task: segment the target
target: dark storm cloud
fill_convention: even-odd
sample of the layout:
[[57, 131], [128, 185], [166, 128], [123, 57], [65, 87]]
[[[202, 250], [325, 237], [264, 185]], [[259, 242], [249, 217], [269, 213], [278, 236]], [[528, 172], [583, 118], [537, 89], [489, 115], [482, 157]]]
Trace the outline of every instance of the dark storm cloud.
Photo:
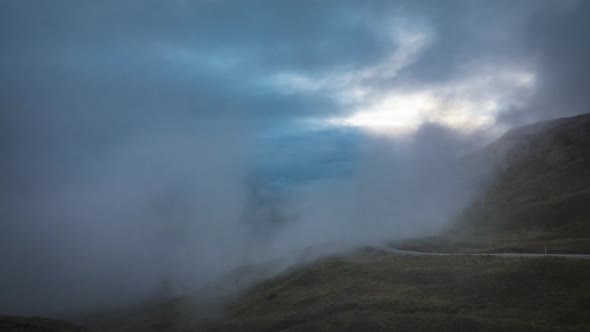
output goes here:
[[435, 36], [434, 41], [421, 57], [416, 62], [405, 69], [402, 76], [401, 80], [415, 81], [415, 85], [449, 81], [455, 78], [456, 73], [460, 66], [475, 60], [496, 61], [513, 58], [522, 50], [518, 44], [520, 31], [519, 26], [527, 17], [531, 10], [530, 6], [539, 6], [529, 1], [451, 1], [440, 2], [419, 1], [412, 6], [413, 12], [426, 21], [433, 29]]
[[253, 57], [267, 66], [282, 66], [319, 67], [342, 63], [374, 61], [376, 54], [388, 51], [367, 28], [367, 17], [359, 4], [346, 4], [336, 7], [334, 2], [279, 2], [257, 1], [244, 2], [222, 1], [129, 1], [122, 3], [116, 1], [64, 3], [42, 3], [35, 6], [33, 1], [4, 3], [4, 35], [11, 38], [10, 46], [55, 51], [68, 46], [97, 48], [103, 47], [144, 48], [160, 44], [164, 46], [185, 47], [193, 51], [216, 55], [229, 55], [247, 59]]
[[405, 68], [400, 76], [392, 83], [409, 86], [427, 85], [438, 82], [448, 83], [460, 78], [462, 66], [475, 62], [476, 66], [493, 65], [504, 65], [531, 70], [535, 75], [534, 93], [525, 105], [503, 108], [498, 120], [511, 126], [539, 120], [588, 112], [588, 95], [590, 71], [590, 38], [588, 32], [590, 28], [590, 4], [586, 1], [453, 1], [435, 4], [431, 2], [418, 2], [414, 8], [435, 28], [436, 40], [415, 63]]
[[[299, 117], [305, 113], [332, 112], [337, 110], [325, 97], [305, 95], [306, 101], [277, 94], [271, 87], [254, 84], [271, 74], [282, 71], [325, 72], [337, 67], [358, 68], [380, 61], [395, 49], [386, 33], [392, 28], [384, 24], [388, 19], [417, 22], [434, 32], [433, 43], [392, 82], [384, 82], [384, 90], [393, 86], [424, 85], [456, 79], [458, 67], [472, 61], [535, 64], [540, 73], [541, 87], [557, 76], [570, 83], [569, 77], [585, 70], [571, 70], [585, 61], [584, 50], [572, 52], [573, 45], [584, 45], [583, 23], [587, 5], [566, 1], [564, 6], [550, 1], [447, 1], [443, 4], [431, 1], [403, 1], [287, 2], [179, 1], [77, 2], [73, 3], [14, 1], [2, 3], [3, 83], [4, 103], [25, 91], [30, 94], [36, 85], [39, 93], [64, 104], [64, 90], [70, 96], [87, 93], [78, 99], [131, 109], [161, 109], [161, 103], [173, 110], [191, 110], [195, 113], [245, 113], [249, 115]], [[559, 69], [557, 60], [562, 56], [568, 57], [567, 68]], [[58, 108], [77, 108], [58, 104]], [[564, 33], [568, 38], [555, 38]], [[563, 40], [572, 40], [567, 46]], [[19, 108], [9, 104], [6, 108]]]
[[19, 150], [30, 148], [37, 152], [65, 150], [76, 152], [76, 145], [88, 142], [90, 149], [104, 141], [106, 145], [136, 129], [155, 123], [170, 122], [186, 126], [210, 117], [238, 116], [256, 125], [273, 126], [279, 120], [320, 112], [333, 112], [335, 107], [322, 96], [307, 96], [303, 99], [283, 94], [264, 82], [266, 76], [277, 69], [294, 68], [319, 69], [343, 63], [367, 63], [387, 50], [376, 35], [367, 28], [353, 7], [324, 4], [206, 1], [158, 1], [54, 2], [8, 1], [1, 4], [2, 79], [0, 83], [5, 149], [18, 145]]
[[564, 10], [538, 10], [527, 23], [523, 42], [531, 59], [538, 69], [538, 85], [532, 102], [523, 109], [519, 109], [507, 114], [505, 120], [517, 123], [524, 123], [536, 120], [590, 112], [590, 3], [586, 1], [578, 1]]

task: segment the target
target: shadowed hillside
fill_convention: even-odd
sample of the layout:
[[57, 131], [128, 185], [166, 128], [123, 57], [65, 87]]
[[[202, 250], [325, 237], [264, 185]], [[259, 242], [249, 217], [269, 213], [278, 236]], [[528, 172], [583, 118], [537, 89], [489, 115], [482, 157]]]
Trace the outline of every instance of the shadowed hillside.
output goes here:
[[87, 329], [65, 322], [59, 320], [35, 317], [20, 317], [0, 315], [0, 331], [7, 332], [89, 332]]
[[491, 180], [486, 189], [447, 231], [443, 236], [413, 241], [404, 245], [409, 248], [427, 250], [468, 250], [479, 249], [497, 251], [527, 251], [542, 252], [546, 248], [554, 252], [590, 252], [590, 113], [572, 117], [536, 123], [512, 129], [483, 149], [467, 157], [465, 162], [469, 167], [482, 169]]
[[590, 328], [585, 311], [580, 309], [590, 304], [589, 291], [590, 263], [557, 259], [510, 259], [490, 257], [403, 257], [374, 253], [363, 253], [352, 257], [328, 259], [261, 284], [247, 292], [237, 301], [230, 304], [225, 317], [201, 329], [209, 331], [452, 331], [583, 331]]
[[223, 310], [204, 319], [199, 319], [205, 309], [194, 305], [193, 300], [187, 297], [174, 299], [137, 310], [102, 316], [100, 321], [86, 322], [97, 331], [270, 331], [506, 331], [588, 331], [590, 325], [585, 308], [590, 304], [590, 262], [555, 258], [535, 259], [482, 256], [398, 256], [369, 249], [344, 256], [328, 258], [306, 266], [293, 269], [248, 289], [239, 296], [228, 300]]

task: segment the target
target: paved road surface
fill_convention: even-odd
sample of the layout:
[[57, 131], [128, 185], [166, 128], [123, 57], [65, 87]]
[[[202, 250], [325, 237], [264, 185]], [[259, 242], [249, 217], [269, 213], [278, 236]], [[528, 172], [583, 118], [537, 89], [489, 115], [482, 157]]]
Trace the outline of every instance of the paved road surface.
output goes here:
[[418, 256], [485, 256], [508, 257], [540, 258], [547, 257], [556, 257], [570, 259], [590, 259], [590, 254], [547, 254], [525, 253], [447, 253], [425, 252], [414, 251], [398, 249], [384, 246], [380, 246], [375, 249], [399, 255]]

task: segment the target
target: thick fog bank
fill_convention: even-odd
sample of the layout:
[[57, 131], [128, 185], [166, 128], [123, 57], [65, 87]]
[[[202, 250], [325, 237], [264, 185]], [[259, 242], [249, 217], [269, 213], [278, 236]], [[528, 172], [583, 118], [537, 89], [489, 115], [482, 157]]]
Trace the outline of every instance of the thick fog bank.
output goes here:
[[304, 260], [391, 240], [435, 233], [466, 205], [476, 188], [457, 158], [473, 144], [466, 138], [439, 127], [425, 127], [413, 137], [399, 140], [383, 137], [366, 136], [352, 175], [312, 180], [267, 194], [269, 199], [252, 205], [252, 188], [251, 135], [237, 126], [212, 124], [184, 132], [158, 131], [145, 135], [141, 132], [107, 149], [91, 161], [81, 164], [74, 173], [60, 174], [62, 180], [4, 209], [12, 220], [2, 234], [2, 252], [12, 253], [4, 258], [1, 288], [1, 312], [37, 314], [100, 309], [129, 305], [143, 299], [184, 294], [221, 279], [241, 266], [279, 261], [276, 273], [301, 261], [299, 254], [305, 250]]

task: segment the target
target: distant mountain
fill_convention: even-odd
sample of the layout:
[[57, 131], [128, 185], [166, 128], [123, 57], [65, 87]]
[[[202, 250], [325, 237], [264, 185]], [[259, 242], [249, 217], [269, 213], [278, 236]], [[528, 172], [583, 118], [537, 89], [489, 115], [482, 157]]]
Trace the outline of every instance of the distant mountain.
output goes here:
[[489, 179], [487, 188], [463, 214], [447, 233], [457, 241], [470, 239], [495, 245], [499, 241], [527, 241], [548, 244], [558, 244], [559, 250], [573, 250], [581, 246], [590, 252], [590, 113], [571, 117], [541, 122], [512, 129], [483, 149], [469, 156], [469, 166], [484, 168]]

